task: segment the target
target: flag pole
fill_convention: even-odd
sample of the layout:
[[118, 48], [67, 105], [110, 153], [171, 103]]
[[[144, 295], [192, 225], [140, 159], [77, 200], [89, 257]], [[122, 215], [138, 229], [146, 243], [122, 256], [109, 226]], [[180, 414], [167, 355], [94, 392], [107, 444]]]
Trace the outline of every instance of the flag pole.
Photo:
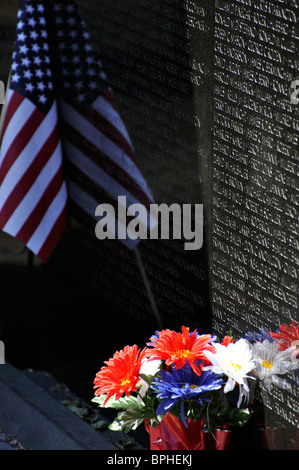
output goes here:
[[161, 318], [154, 298], [150, 284], [143, 263], [142, 259], [138, 250], [138, 246], [133, 249], [135, 256], [137, 265], [139, 269], [143, 282], [152, 310], [158, 324], [159, 330], [163, 329]]

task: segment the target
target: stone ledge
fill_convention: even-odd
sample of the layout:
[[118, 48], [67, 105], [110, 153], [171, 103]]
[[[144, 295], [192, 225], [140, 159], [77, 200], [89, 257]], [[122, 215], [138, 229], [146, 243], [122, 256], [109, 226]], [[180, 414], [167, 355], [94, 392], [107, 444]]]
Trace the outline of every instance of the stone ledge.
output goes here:
[[8, 363], [0, 366], [0, 427], [17, 439], [26, 450], [117, 450], [116, 446], [83, 421], [31, 380], [23, 373]]

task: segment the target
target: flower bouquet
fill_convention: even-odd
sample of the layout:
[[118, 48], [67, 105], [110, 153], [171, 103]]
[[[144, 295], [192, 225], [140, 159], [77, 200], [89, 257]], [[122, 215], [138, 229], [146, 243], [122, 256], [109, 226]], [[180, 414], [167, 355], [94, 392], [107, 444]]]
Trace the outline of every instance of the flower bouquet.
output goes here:
[[[267, 331], [261, 328], [260, 333], [253, 333], [246, 335], [247, 339], [251, 342], [253, 355], [256, 365], [255, 371], [256, 383], [260, 383], [267, 392], [271, 393], [273, 387], [283, 390], [291, 392], [299, 385], [299, 325], [292, 321], [288, 324], [282, 324], [275, 332]], [[290, 449], [298, 449], [299, 425], [299, 416], [298, 414], [297, 429], [279, 423], [274, 420], [266, 425], [263, 421], [263, 411], [261, 407], [261, 416], [259, 416], [259, 409], [261, 405], [257, 403], [254, 412], [261, 439], [262, 448], [275, 450], [284, 448], [285, 450]]]
[[[123, 350], [115, 352], [96, 375], [94, 381], [95, 396], [92, 401], [103, 407], [114, 408], [119, 412], [109, 428], [113, 430], [133, 431], [143, 422], [150, 437], [150, 448], [164, 450], [186, 450], [223, 449], [228, 447], [231, 426], [243, 426], [251, 416], [249, 401], [252, 383], [258, 378], [272, 382], [277, 375], [298, 368], [298, 358], [294, 353], [296, 346], [287, 347], [276, 361], [270, 380], [271, 362], [273, 358], [269, 356], [266, 343], [255, 337], [235, 339], [230, 332], [220, 341], [210, 334], [199, 335], [197, 331], [190, 332], [189, 328], [182, 326], [181, 332], [165, 329], [152, 336], [144, 349], [138, 349], [137, 345], [125, 346]], [[282, 339], [269, 335], [266, 340], [280, 348]], [[264, 368], [266, 373], [261, 373]]]
[[255, 373], [257, 379], [263, 383], [266, 389], [270, 392], [273, 385], [286, 390], [291, 390], [290, 381], [287, 381], [283, 376], [295, 370], [295, 383], [299, 384], [298, 378], [299, 364], [299, 325], [292, 321], [289, 325], [283, 324], [278, 328], [276, 332], [272, 332], [261, 329], [259, 333], [255, 333], [247, 334], [246, 337], [252, 345], [252, 352], [256, 364]]
[[[151, 449], [177, 450], [203, 449], [212, 444], [216, 448], [229, 438], [228, 427], [234, 425], [242, 426], [250, 417], [249, 409], [240, 406], [249, 394], [248, 375], [255, 367], [250, 343], [246, 339], [235, 340], [228, 334], [220, 344], [211, 334], [199, 335], [196, 330], [192, 332], [184, 325], [179, 333], [168, 329], [160, 331], [151, 337], [146, 347], [141, 350], [136, 346], [125, 346], [123, 350], [115, 352], [96, 375], [94, 380], [95, 396], [92, 401], [103, 407], [113, 408], [119, 411], [114, 421], [108, 428], [114, 430], [123, 430], [127, 432], [135, 429], [143, 422], [150, 435]], [[240, 391], [236, 398], [230, 392], [234, 391], [236, 384]]]

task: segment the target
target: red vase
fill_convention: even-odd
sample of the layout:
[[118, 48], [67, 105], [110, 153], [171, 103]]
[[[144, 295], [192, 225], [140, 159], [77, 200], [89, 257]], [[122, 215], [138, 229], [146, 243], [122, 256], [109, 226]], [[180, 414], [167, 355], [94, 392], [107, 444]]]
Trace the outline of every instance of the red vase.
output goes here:
[[207, 431], [202, 431], [201, 435], [202, 445], [202, 450], [228, 450], [230, 443], [231, 431], [228, 429], [216, 429], [211, 432]]
[[150, 437], [150, 450], [202, 450], [202, 445], [201, 440], [202, 420], [194, 421], [187, 419], [188, 428], [186, 428], [183, 422], [173, 415], [168, 412], [156, 428], [150, 425], [148, 419], [145, 423], [145, 427]]
[[156, 428], [150, 425], [148, 420], [145, 421], [145, 428], [149, 434], [150, 440], [150, 450], [224, 450], [228, 448], [230, 437], [230, 432], [227, 430], [215, 430], [213, 433], [202, 431], [203, 421], [198, 419], [195, 423], [191, 420], [187, 420], [188, 427], [186, 428], [183, 422], [173, 415], [168, 412]]

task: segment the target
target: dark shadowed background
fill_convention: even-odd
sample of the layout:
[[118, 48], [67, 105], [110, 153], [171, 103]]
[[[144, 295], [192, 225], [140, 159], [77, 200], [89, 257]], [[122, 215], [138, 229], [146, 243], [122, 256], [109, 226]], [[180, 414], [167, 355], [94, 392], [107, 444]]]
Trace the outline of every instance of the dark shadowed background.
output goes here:
[[[298, 319], [298, 148], [299, 108], [290, 103], [290, 83], [298, 77], [298, 34], [296, 1], [267, 1], [143, 0], [78, 1], [92, 37], [101, 54], [104, 67], [135, 148], [140, 165], [157, 203], [204, 204], [204, 247], [197, 251], [184, 251], [184, 240], [142, 240], [139, 250], [164, 327], [178, 330], [184, 324], [192, 329], [224, 335], [231, 327], [236, 337], [263, 327], [274, 330], [282, 323]], [[91, 399], [94, 374], [116, 349], [135, 343], [142, 347], [157, 327], [134, 254], [116, 250], [71, 221], [68, 228], [47, 265], [42, 265], [9, 236], [1, 234], [0, 272], [1, 290], [0, 334], [6, 344], [6, 359], [19, 368], [29, 367], [54, 371], [58, 378], [68, 382], [74, 391]], [[293, 384], [291, 393], [275, 389], [272, 396], [262, 389], [260, 398], [265, 405], [266, 421], [298, 427], [298, 387]], [[17, 1], [0, 1], [0, 80], [7, 81], [15, 31]]]

